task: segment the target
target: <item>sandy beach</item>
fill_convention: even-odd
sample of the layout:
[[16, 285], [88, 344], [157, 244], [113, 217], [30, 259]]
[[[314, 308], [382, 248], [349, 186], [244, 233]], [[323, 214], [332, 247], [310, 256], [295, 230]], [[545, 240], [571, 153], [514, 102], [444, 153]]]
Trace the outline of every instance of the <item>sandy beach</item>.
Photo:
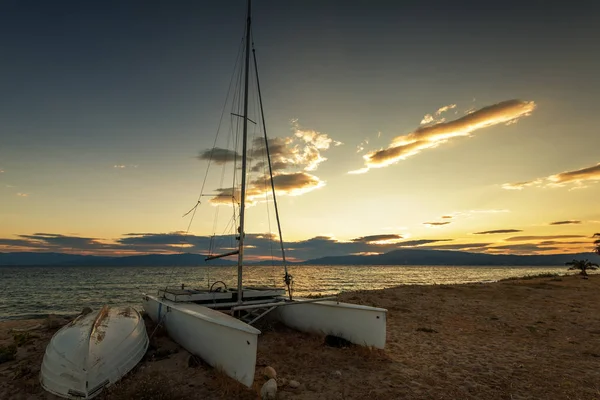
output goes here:
[[[279, 399], [362, 399], [366, 398], [439, 399], [600, 399], [600, 275], [591, 275], [587, 281], [576, 275], [511, 280], [482, 284], [420, 286], [404, 286], [382, 290], [345, 293], [339, 296], [341, 300], [388, 308], [387, 349], [379, 352], [360, 347], [336, 348], [325, 345], [323, 337], [299, 333], [281, 326], [266, 322], [259, 327], [264, 333], [260, 336], [254, 387], [248, 389], [206, 365], [194, 363], [188, 353], [173, 342], [159, 328], [151, 339], [151, 347], [143, 361], [119, 383], [106, 390], [99, 399], [176, 399], [203, 398], [256, 399], [265, 380], [262, 369], [268, 365], [274, 368], [282, 382], [277, 395]], [[45, 346], [54, 333], [67, 319], [51, 318], [49, 328], [46, 320], [0, 321], [0, 347], [18, 342], [16, 360], [0, 363], [0, 399], [57, 399], [40, 388], [38, 377]], [[42, 324], [28, 334], [15, 335], [13, 329], [32, 328]], [[296, 379], [301, 386], [293, 389], [282, 381]], [[147, 320], [149, 334], [155, 327]]]

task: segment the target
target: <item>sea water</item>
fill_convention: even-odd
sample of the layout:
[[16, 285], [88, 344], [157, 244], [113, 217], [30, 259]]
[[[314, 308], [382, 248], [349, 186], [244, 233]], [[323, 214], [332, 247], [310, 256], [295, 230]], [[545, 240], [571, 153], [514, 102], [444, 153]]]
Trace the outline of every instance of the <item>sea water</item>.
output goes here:
[[[22, 266], [0, 267], [0, 320], [43, 317], [49, 314], [66, 315], [80, 312], [83, 307], [98, 308], [105, 304], [116, 305], [131, 305], [141, 309], [141, 296], [143, 292], [154, 294], [158, 288], [186, 286], [192, 288], [207, 288], [218, 280], [232, 287], [237, 287], [237, 267], [150, 267]], [[294, 294], [298, 296], [313, 295], [330, 295], [345, 291], [369, 289], [378, 289], [403, 285], [451, 284], [496, 281], [504, 278], [549, 273], [566, 273], [566, 267], [454, 266], [319, 266], [293, 265], [288, 268], [294, 279]], [[249, 266], [244, 269], [244, 285], [271, 285], [283, 287], [283, 268], [279, 266]]]

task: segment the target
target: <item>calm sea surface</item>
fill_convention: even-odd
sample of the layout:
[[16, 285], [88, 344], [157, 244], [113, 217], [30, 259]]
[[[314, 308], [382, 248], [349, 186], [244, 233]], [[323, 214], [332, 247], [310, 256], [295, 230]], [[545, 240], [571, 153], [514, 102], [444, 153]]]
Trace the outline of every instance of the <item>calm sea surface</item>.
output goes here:
[[[119, 305], [133, 305], [140, 310], [142, 292], [155, 293], [158, 287], [185, 285], [203, 289], [219, 279], [231, 286], [236, 287], [237, 267], [86, 267], [82, 266], [60, 267], [25, 267], [0, 267], [0, 319], [34, 318], [51, 314], [69, 314], [76, 313], [86, 306], [96, 309], [104, 304]], [[363, 289], [377, 289], [402, 285], [447, 284], [491, 281], [506, 278], [545, 273], [566, 273], [565, 267], [513, 267], [411, 266], [290, 266], [290, 272], [294, 277], [295, 294], [299, 296], [313, 294], [331, 295], [344, 291]], [[272, 285], [283, 286], [283, 267], [246, 267], [244, 274], [244, 285]]]

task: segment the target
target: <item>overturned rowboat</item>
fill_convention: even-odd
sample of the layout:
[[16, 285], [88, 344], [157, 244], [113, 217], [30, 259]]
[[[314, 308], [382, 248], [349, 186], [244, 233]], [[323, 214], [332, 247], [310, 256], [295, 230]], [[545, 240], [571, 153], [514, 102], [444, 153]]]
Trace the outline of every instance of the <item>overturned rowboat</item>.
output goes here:
[[144, 323], [138, 311], [130, 307], [113, 307], [105, 306], [99, 311], [80, 316], [56, 332], [47, 347], [41, 367], [40, 382], [44, 389], [56, 395], [71, 399], [90, 399], [101, 393], [102, 389], [118, 381], [142, 359], [148, 347], [149, 341]]

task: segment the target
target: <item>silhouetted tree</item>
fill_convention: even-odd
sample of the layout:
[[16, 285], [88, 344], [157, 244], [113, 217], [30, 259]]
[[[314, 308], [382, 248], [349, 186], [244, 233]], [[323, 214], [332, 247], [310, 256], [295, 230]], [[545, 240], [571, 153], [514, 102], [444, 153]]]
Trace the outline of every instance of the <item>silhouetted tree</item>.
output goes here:
[[575, 260], [575, 259], [571, 261], [564, 264], [570, 266], [569, 270], [580, 270], [579, 274], [585, 277], [588, 277], [587, 270], [596, 270], [599, 266], [598, 264], [590, 262], [589, 260]]
[[599, 239], [595, 240], [594, 243], [595, 249], [594, 247], [594, 252], [596, 252], [599, 256], [600, 254], [600, 237], [600, 233], [596, 233], [592, 236], [595, 238], [599, 238]]

